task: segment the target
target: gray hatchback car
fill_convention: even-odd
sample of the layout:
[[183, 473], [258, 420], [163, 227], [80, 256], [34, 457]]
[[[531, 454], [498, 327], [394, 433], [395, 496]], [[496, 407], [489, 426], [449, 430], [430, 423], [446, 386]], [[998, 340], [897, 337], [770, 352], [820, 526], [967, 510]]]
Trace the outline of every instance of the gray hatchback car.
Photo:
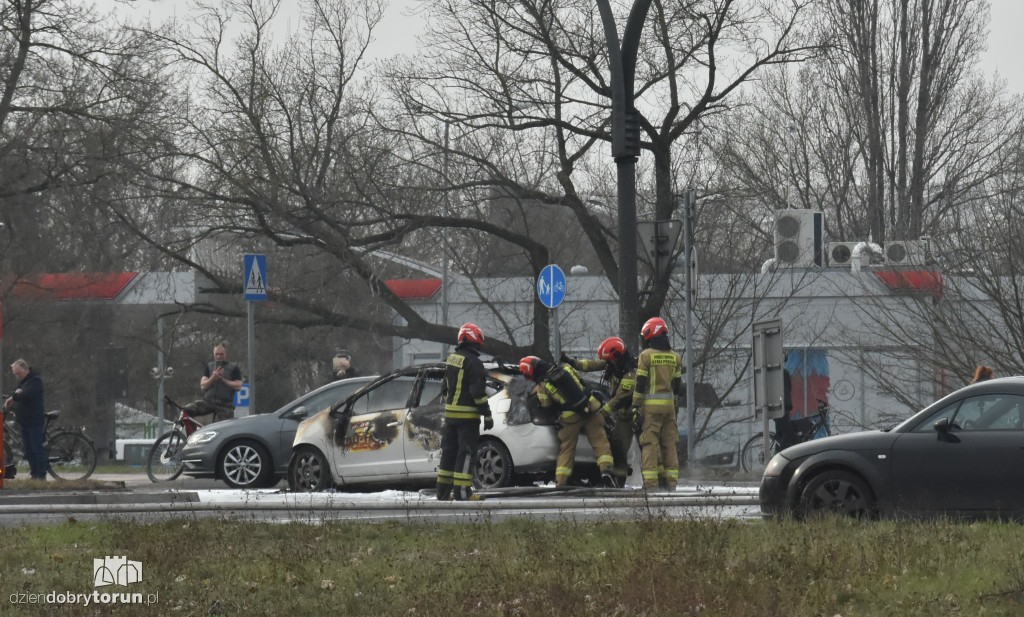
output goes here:
[[216, 478], [235, 488], [260, 488], [273, 486], [286, 475], [296, 429], [301, 421], [343, 400], [376, 377], [367, 376], [335, 381], [306, 394], [270, 414], [254, 415], [211, 424], [191, 434], [183, 451], [184, 474], [196, 478]]

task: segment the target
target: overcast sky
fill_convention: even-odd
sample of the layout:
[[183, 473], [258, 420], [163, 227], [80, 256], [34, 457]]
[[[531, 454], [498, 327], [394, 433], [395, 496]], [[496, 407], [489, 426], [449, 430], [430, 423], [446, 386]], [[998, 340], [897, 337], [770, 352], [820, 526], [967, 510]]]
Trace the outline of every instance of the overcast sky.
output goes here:
[[[991, 75], [998, 73], [1006, 82], [1011, 93], [1024, 94], [1024, 34], [1021, 29], [1024, 24], [1024, 0], [990, 0], [991, 14], [989, 48], [982, 58], [982, 70]], [[395, 41], [412, 41], [420, 28], [420, 18], [408, 16], [409, 7], [416, 6], [415, 0], [391, 0], [387, 16], [377, 33], [377, 39], [373, 55], [377, 57], [386, 56], [391, 53]], [[137, 0], [138, 11], [150, 13], [155, 21], [159, 21], [182, 9], [184, 0]], [[116, 0], [96, 0], [101, 8], [116, 6]], [[285, 0], [286, 5], [290, 4], [289, 0]]]

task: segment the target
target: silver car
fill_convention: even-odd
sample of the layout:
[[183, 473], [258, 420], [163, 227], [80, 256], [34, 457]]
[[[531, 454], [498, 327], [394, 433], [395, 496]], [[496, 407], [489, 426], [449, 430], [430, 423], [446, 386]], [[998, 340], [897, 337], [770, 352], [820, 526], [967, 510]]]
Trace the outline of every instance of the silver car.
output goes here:
[[261, 488], [275, 485], [287, 471], [293, 440], [299, 423], [313, 413], [331, 407], [377, 377], [357, 377], [333, 382], [306, 394], [270, 414], [253, 415], [211, 424], [191, 434], [183, 450], [184, 474], [196, 478], [216, 478], [235, 488]]
[[[428, 364], [399, 370], [378, 379], [338, 404], [303, 421], [296, 432], [288, 475], [290, 489], [300, 491], [317, 491], [332, 487], [409, 487], [434, 485], [439, 464], [444, 408], [441, 393], [444, 364]], [[474, 482], [479, 489], [520, 485], [553, 479], [559, 446], [553, 418], [530, 412], [525, 401], [532, 385], [519, 376], [516, 368], [484, 363], [488, 370], [488, 392], [495, 427], [481, 433]], [[577, 445], [575, 476], [593, 481], [598, 475], [595, 454], [584, 436]]]

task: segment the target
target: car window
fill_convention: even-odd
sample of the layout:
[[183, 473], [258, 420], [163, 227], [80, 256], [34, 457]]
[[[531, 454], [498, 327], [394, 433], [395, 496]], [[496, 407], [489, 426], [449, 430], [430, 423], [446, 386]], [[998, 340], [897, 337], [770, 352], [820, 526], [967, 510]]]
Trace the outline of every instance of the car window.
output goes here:
[[400, 377], [383, 383], [374, 388], [363, 393], [358, 399], [353, 402], [352, 410], [354, 415], [405, 408], [415, 379], [411, 377]]
[[934, 430], [934, 424], [943, 418], [947, 419], [951, 431], [1004, 430], [1024, 430], [1024, 397], [1006, 394], [987, 394], [968, 398], [950, 404], [932, 414], [914, 428], [912, 432], [925, 433]]
[[305, 399], [299, 404], [294, 406], [292, 410], [300, 406], [306, 407], [307, 415], [312, 415], [321, 411], [344, 399], [353, 393], [360, 387], [366, 383], [362, 381], [351, 383], [345, 383], [325, 390], [310, 396]]
[[1022, 418], [1021, 411], [1024, 404], [1024, 397], [1014, 395], [998, 394], [984, 395], [963, 400], [953, 419], [951, 425], [955, 431], [1003, 430], [1023, 430], [1021, 422]]
[[441, 393], [443, 383], [440, 381], [428, 380], [424, 381], [419, 404], [421, 406], [436, 404], [441, 403]]

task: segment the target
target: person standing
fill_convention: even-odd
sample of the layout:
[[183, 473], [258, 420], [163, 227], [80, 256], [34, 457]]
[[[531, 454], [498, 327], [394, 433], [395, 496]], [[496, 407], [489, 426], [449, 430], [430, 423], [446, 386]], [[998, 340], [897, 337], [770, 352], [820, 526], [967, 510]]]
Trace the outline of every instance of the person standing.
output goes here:
[[346, 349], [337, 349], [332, 359], [332, 374], [330, 382], [359, 376], [360, 374], [351, 364], [352, 356]]
[[48, 457], [45, 447], [45, 417], [44, 390], [41, 375], [36, 371], [23, 359], [18, 359], [11, 366], [12, 373], [20, 381], [12, 395], [4, 401], [4, 409], [15, 408], [16, 419], [20, 425], [25, 456], [30, 466], [30, 478], [45, 481], [48, 467]]
[[598, 359], [575, 359], [563, 356], [563, 361], [581, 372], [604, 371], [602, 381], [608, 383], [611, 397], [602, 407], [602, 412], [615, 419], [614, 425], [609, 432], [609, 444], [614, 463], [611, 471], [617, 486], [623, 487], [630, 473], [628, 454], [634, 438], [629, 410], [632, 400], [636, 378], [637, 360], [626, 348], [624, 341], [618, 337], [609, 337], [600, 344], [597, 351]]
[[200, 384], [201, 389], [204, 393], [203, 399], [194, 401], [185, 407], [194, 416], [213, 415], [212, 423], [232, 418], [234, 414], [234, 395], [243, 385], [241, 370], [236, 363], [228, 361], [226, 348], [223, 343], [218, 343], [213, 350], [214, 360], [206, 365]]
[[542, 408], [555, 407], [561, 410], [557, 426], [560, 446], [555, 473], [556, 486], [566, 486], [572, 474], [577, 443], [581, 431], [586, 435], [597, 457], [597, 461], [601, 474], [601, 482], [605, 487], [614, 488], [616, 484], [611, 472], [613, 460], [607, 435], [604, 427], [606, 416], [599, 401], [582, 382], [581, 376], [570, 365], [562, 363], [553, 365], [535, 356], [527, 356], [520, 360], [519, 367], [522, 375], [536, 384], [531, 392], [537, 399]]
[[634, 419], [638, 415], [643, 419], [640, 439], [644, 488], [674, 491], [678, 483], [678, 455], [676, 449], [678, 438], [676, 396], [682, 393], [681, 366], [680, 356], [672, 350], [669, 342], [667, 325], [660, 317], [653, 317], [643, 324], [641, 335], [646, 348], [640, 353], [632, 402]]
[[480, 429], [480, 421], [483, 417], [485, 431], [494, 427], [486, 391], [486, 371], [479, 357], [484, 339], [483, 331], [473, 323], [466, 323], [460, 328], [455, 349], [447, 358], [442, 393], [445, 403], [445, 418], [442, 430], [441, 451], [436, 488], [437, 500], [449, 500], [453, 496], [458, 501], [472, 499], [472, 480]]
[[[773, 419], [779, 451], [784, 450], [795, 443], [795, 437], [791, 414], [793, 408], [792, 395], [792, 380], [790, 371], [783, 366], [783, 401], [784, 413], [781, 417]], [[788, 359], [788, 351], [784, 356], [784, 364]]]

